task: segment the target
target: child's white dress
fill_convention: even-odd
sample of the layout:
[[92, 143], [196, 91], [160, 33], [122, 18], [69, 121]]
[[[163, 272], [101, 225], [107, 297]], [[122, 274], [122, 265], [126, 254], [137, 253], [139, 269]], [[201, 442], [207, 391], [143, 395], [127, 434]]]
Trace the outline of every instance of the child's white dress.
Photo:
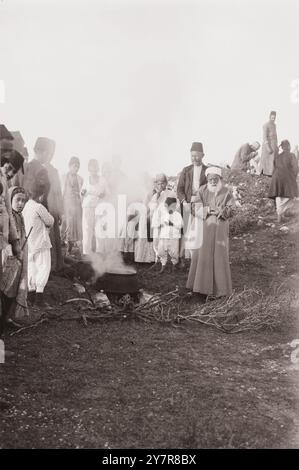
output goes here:
[[54, 218], [52, 216], [43, 205], [31, 199], [27, 201], [23, 210], [23, 216], [25, 225], [26, 235], [31, 231], [28, 241], [28, 287], [29, 291], [35, 291], [38, 293], [42, 293], [47, 283], [51, 269], [51, 243], [49, 233], [49, 228], [53, 226], [54, 222]]

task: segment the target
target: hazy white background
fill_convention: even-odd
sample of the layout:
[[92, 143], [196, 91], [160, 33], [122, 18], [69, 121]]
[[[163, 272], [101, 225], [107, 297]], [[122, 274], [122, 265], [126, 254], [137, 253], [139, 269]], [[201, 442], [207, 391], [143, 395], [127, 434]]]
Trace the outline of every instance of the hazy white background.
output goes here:
[[122, 156], [124, 169], [129, 173], [138, 167], [153, 173], [162, 171], [173, 175], [189, 162], [189, 151], [192, 140], [203, 141], [207, 163], [231, 162], [238, 147], [245, 142], [262, 138], [262, 126], [272, 109], [277, 110], [278, 139], [289, 138], [292, 144], [299, 143], [299, 102], [291, 98], [293, 81], [299, 78], [299, 0], [293, 0], [236, 0], [206, 1], [108, 0], [0, 0], [0, 79], [5, 81], [6, 102], [0, 105], [0, 120], [11, 130], [21, 130], [31, 155], [36, 136], [47, 136], [56, 139], [57, 147], [54, 163], [62, 172], [66, 170], [69, 158], [74, 154], [81, 159], [84, 174], [88, 158], [98, 158], [101, 163], [115, 153]]

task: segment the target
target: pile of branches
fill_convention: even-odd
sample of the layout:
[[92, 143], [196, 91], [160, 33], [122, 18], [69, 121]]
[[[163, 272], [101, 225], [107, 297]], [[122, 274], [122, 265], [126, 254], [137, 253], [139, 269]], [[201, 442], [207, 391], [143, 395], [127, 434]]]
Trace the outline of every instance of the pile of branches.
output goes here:
[[291, 311], [291, 302], [296, 292], [284, 288], [283, 284], [278, 287], [273, 287], [270, 293], [266, 294], [262, 290], [246, 288], [240, 292], [233, 292], [230, 297], [214, 299], [208, 297], [205, 303], [201, 304], [193, 301], [193, 297], [191, 293], [180, 292], [178, 288], [166, 293], [153, 295], [145, 302], [137, 304], [131, 301], [130, 296], [123, 298], [121, 304], [98, 305], [85, 298], [77, 298], [69, 299], [65, 304], [73, 304], [79, 308], [69, 316], [61, 308], [59, 313], [50, 312], [34, 325], [21, 328], [13, 334], [38, 325], [44, 321], [55, 320], [61, 321], [74, 320], [80, 320], [86, 327], [89, 323], [99, 322], [110, 319], [121, 319], [132, 318], [141, 320], [145, 322], [156, 322], [175, 325], [184, 323], [201, 323], [215, 328], [226, 333], [237, 333], [250, 330], [273, 329], [279, 326], [286, 318], [287, 314]]
[[238, 235], [256, 226], [260, 217], [263, 217], [274, 212], [274, 207], [273, 202], [268, 198], [268, 194], [270, 181], [269, 177], [261, 175], [252, 175], [245, 172], [223, 169], [223, 176], [224, 182], [232, 191], [235, 196], [236, 194], [237, 207], [234, 215], [230, 221], [230, 231], [232, 235]]
[[214, 327], [226, 333], [236, 333], [249, 330], [270, 329], [278, 327], [285, 318], [290, 309], [290, 305], [294, 292], [285, 288], [282, 283], [279, 287], [273, 286], [270, 292], [266, 294], [261, 290], [246, 288], [240, 292], [233, 292], [231, 296], [215, 299], [207, 298], [205, 304], [197, 303], [191, 293], [182, 292], [178, 288], [166, 293], [153, 295], [145, 302], [136, 305], [128, 298], [124, 297], [119, 305], [113, 303], [105, 306], [94, 306], [90, 305], [82, 316], [83, 322], [85, 326], [90, 322], [96, 322], [104, 319], [131, 318], [139, 319], [145, 322], [154, 322], [176, 324], [184, 322], [195, 322]]
[[185, 322], [195, 322], [214, 327], [226, 333], [237, 333], [249, 330], [257, 330], [266, 328], [273, 329], [279, 326], [285, 320], [286, 314], [290, 311], [290, 307], [292, 296], [296, 294], [289, 290], [285, 290], [282, 285], [279, 287], [273, 287], [271, 292], [267, 294], [258, 289], [250, 289], [246, 288], [240, 292], [234, 292], [230, 297], [215, 299], [208, 298], [204, 304], [196, 304], [192, 306], [186, 299], [192, 293], [183, 295], [177, 290], [168, 293], [161, 296], [157, 295], [153, 296], [148, 302], [134, 309], [135, 315], [145, 321], [156, 321], [164, 323], [171, 323], [175, 324]]
[[204, 305], [199, 308], [195, 308], [188, 312], [182, 313], [179, 318], [181, 320], [197, 322], [214, 327], [226, 333], [237, 333], [250, 330], [273, 329], [279, 326], [286, 319], [286, 315], [290, 312], [292, 297], [295, 293], [289, 290], [283, 290], [281, 285], [279, 288], [273, 288], [272, 293], [266, 294], [258, 289], [245, 289], [240, 292], [235, 292], [228, 298], [220, 298], [213, 301], [207, 301]]

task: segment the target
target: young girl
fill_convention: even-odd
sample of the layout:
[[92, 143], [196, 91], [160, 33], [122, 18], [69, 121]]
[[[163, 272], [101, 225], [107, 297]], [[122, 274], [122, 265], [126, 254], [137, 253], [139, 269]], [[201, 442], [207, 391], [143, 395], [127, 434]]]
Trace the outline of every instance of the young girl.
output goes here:
[[[16, 286], [16, 294], [14, 297], [8, 296], [4, 293], [2, 293], [2, 304], [6, 314], [6, 319], [10, 318], [17, 321], [28, 319], [29, 315], [27, 304], [27, 281], [28, 259], [28, 251], [27, 251], [25, 227], [22, 213], [27, 199], [25, 189], [21, 187], [14, 186], [14, 187], [9, 188], [9, 196], [11, 201], [12, 215], [14, 219], [17, 232], [20, 241], [21, 253], [19, 259], [21, 263], [20, 272], [17, 273]], [[4, 254], [6, 256], [11, 256], [12, 252], [10, 245], [7, 245]]]
[[21, 187], [10, 187], [9, 192], [12, 209], [12, 213], [20, 242], [21, 252], [21, 267], [17, 287], [16, 297], [14, 298], [7, 299], [9, 304], [9, 311], [8, 313], [9, 317], [18, 321], [28, 319], [29, 315], [27, 304], [27, 296], [28, 286], [27, 288], [28, 278], [27, 274], [28, 268], [28, 250], [26, 240], [26, 235], [24, 221], [22, 213], [27, 199], [26, 191]]
[[45, 306], [43, 295], [44, 289], [48, 280], [51, 268], [51, 246], [49, 231], [54, 223], [54, 219], [42, 203], [46, 199], [48, 192], [49, 184], [41, 184], [37, 183], [33, 188], [31, 199], [28, 200], [24, 208], [23, 214], [25, 223], [26, 234], [28, 235], [32, 227], [31, 233], [28, 239], [28, 285], [29, 293], [28, 297], [33, 304], [34, 301], [36, 305], [41, 307]]

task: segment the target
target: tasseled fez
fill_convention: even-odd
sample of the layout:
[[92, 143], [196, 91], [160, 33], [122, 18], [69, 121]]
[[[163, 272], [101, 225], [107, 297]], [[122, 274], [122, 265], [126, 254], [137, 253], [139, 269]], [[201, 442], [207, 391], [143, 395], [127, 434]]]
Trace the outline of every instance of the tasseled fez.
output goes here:
[[204, 153], [203, 152], [203, 144], [199, 142], [193, 142], [191, 147], [190, 151], [196, 151]]

